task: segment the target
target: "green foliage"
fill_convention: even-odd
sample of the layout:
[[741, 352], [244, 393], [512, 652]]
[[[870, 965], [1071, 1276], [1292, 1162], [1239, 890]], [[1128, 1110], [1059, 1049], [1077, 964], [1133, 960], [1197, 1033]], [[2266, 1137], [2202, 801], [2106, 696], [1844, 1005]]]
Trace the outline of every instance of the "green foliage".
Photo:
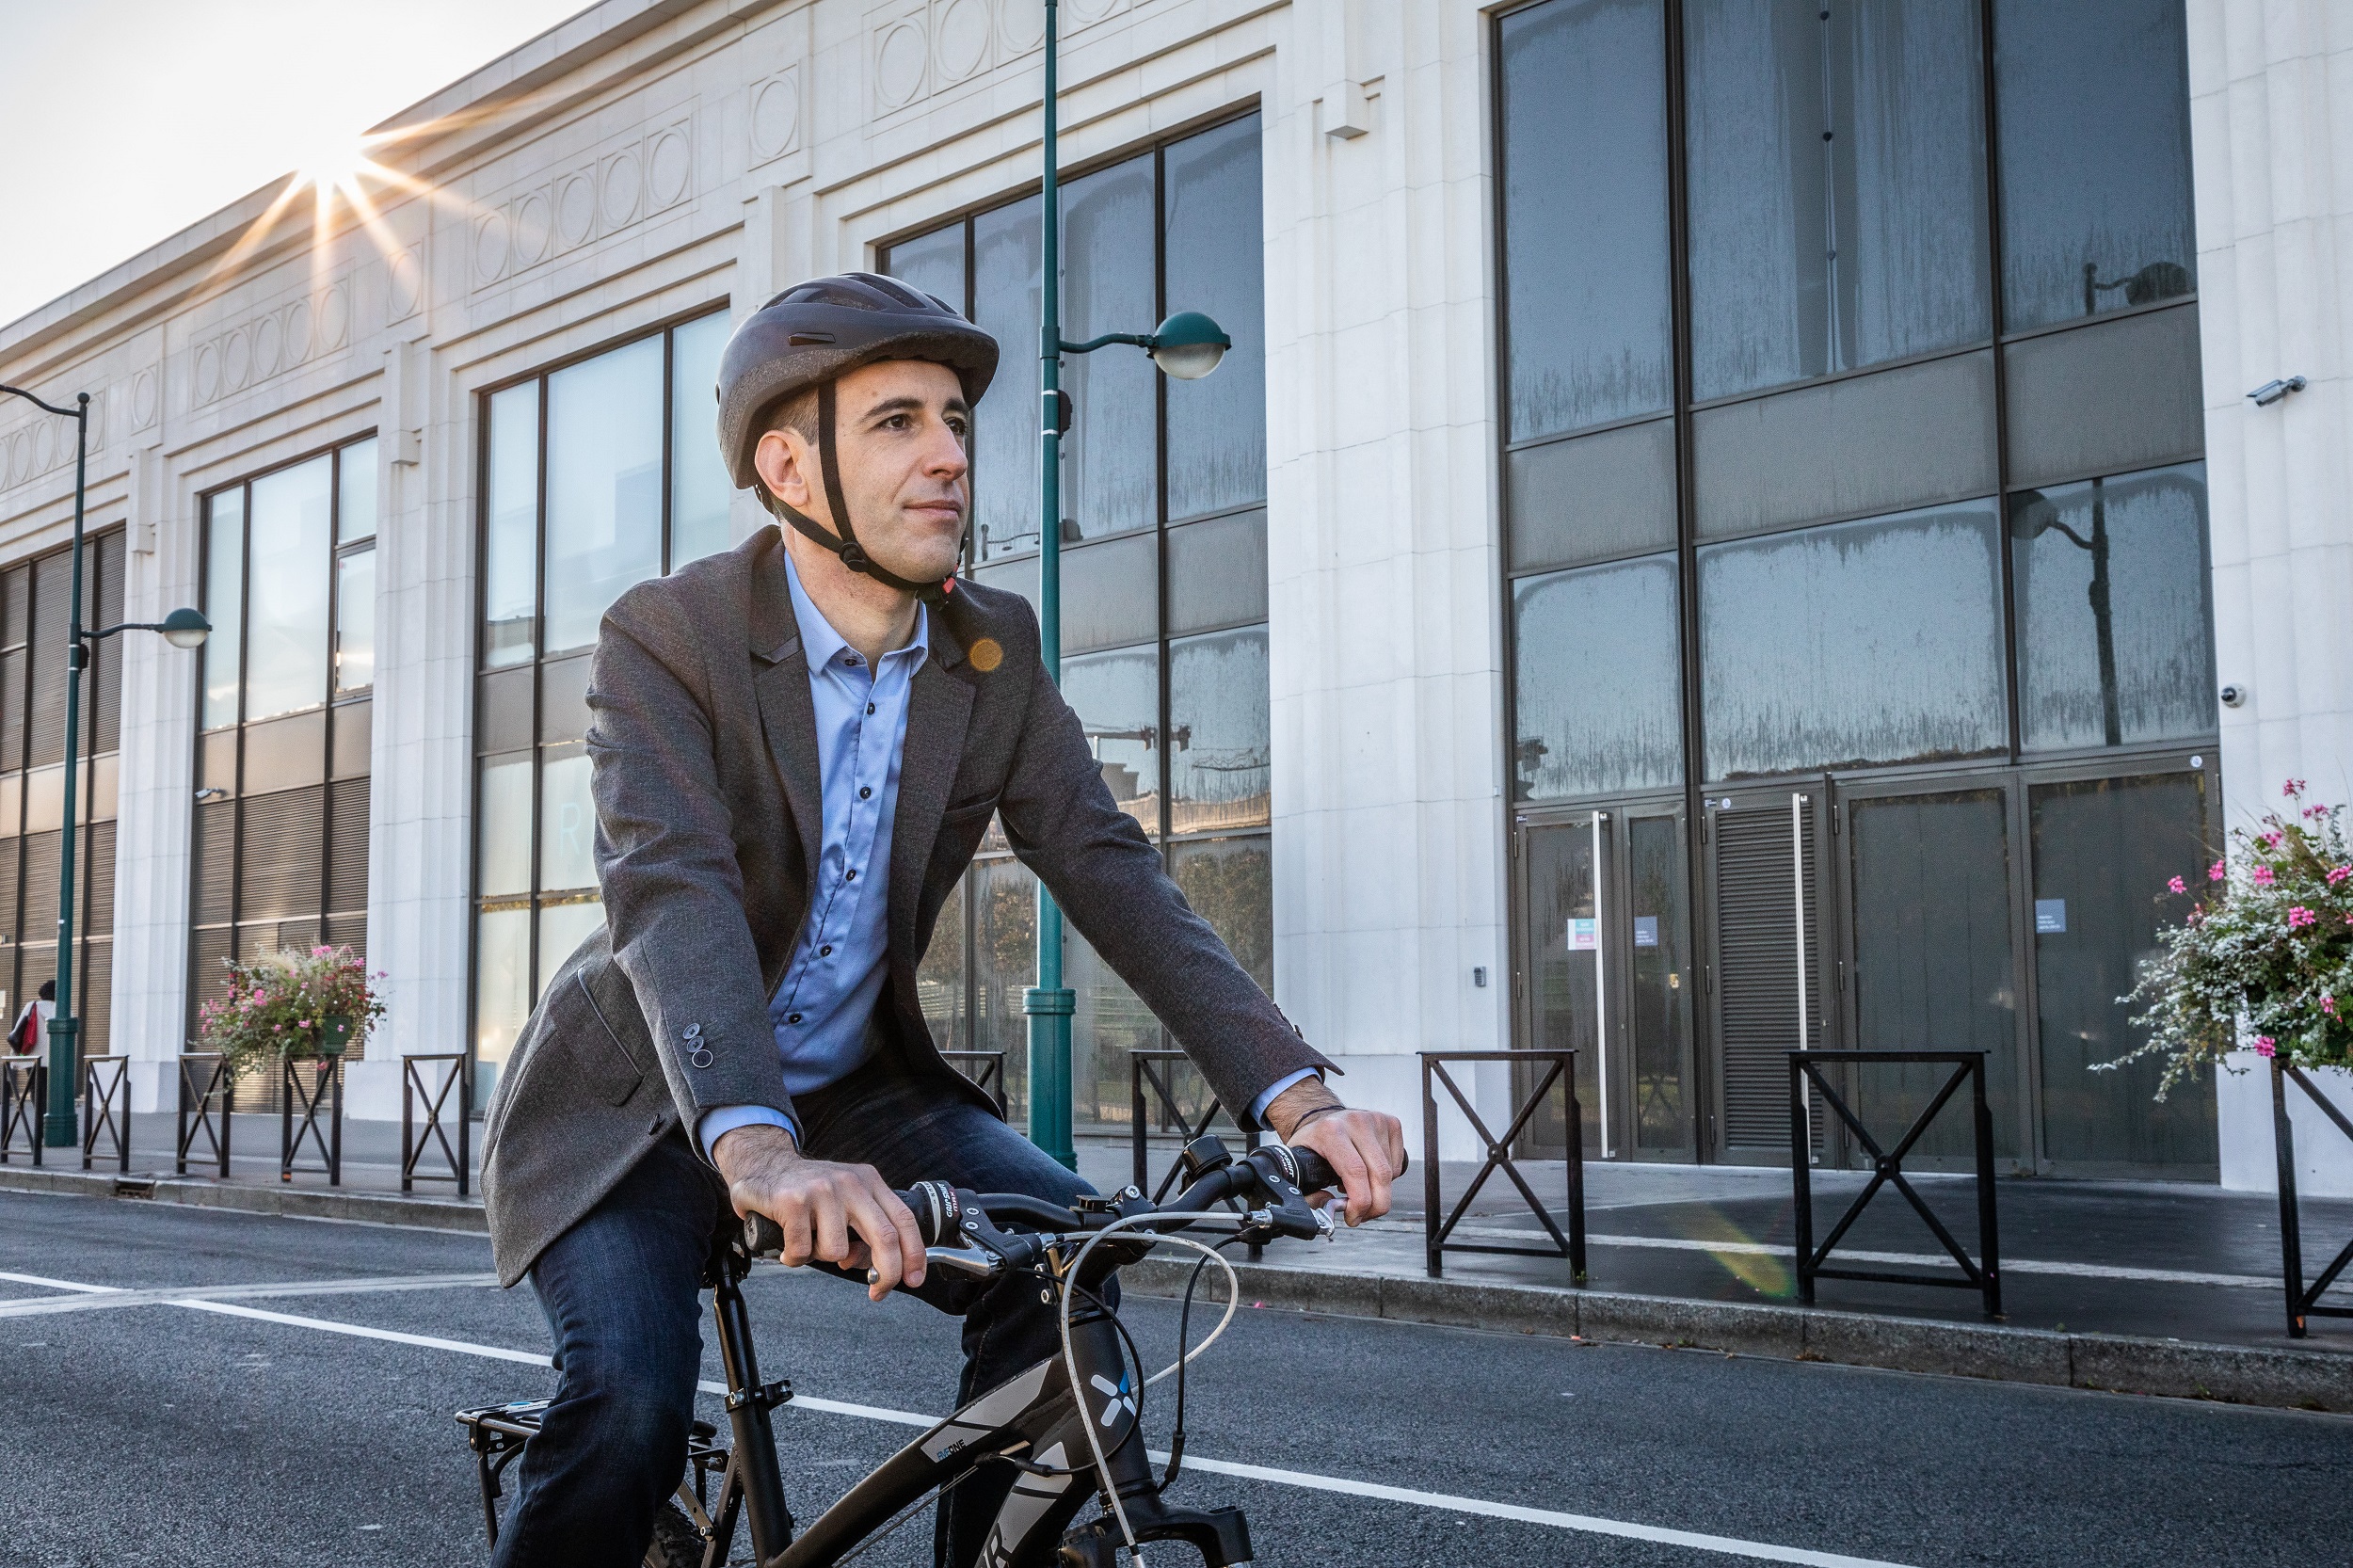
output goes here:
[[[2234, 829], [2225, 857], [2205, 870], [2208, 892], [2179, 926], [2160, 932], [2160, 953], [2144, 966], [2134, 992], [2120, 1000], [2142, 1009], [2134, 1021], [2150, 1032], [2145, 1044], [2105, 1068], [2155, 1054], [2168, 1063], [2156, 1097], [2244, 1043], [2265, 1057], [2281, 1056], [2299, 1066], [2353, 1065], [2353, 854], [2345, 838], [2345, 808], [2305, 805], [2303, 781], [2289, 779], [2283, 791], [2297, 815], [2271, 813], [2256, 833]], [[2169, 886], [2174, 894], [2190, 890], [2179, 875]]]
[[350, 1019], [349, 1049], [360, 1045], [386, 1010], [362, 964], [348, 948], [319, 946], [305, 953], [290, 951], [269, 952], [245, 963], [224, 960], [229, 975], [227, 993], [200, 1006], [200, 1049], [219, 1052], [239, 1076], [268, 1065], [279, 1059], [308, 1060], [320, 1055], [329, 1018]]

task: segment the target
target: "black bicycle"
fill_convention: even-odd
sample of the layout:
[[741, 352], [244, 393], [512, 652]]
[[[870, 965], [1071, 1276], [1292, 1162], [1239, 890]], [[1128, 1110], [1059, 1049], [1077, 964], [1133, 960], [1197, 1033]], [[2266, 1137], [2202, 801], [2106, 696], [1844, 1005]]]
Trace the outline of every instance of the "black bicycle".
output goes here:
[[[713, 1262], [708, 1278], [726, 1382], [731, 1452], [710, 1423], [695, 1423], [686, 1480], [658, 1520], [648, 1568], [721, 1568], [728, 1562], [740, 1514], [747, 1519], [754, 1561], [761, 1568], [813, 1568], [849, 1561], [878, 1544], [932, 1499], [992, 1463], [1019, 1471], [980, 1554], [981, 1568], [1114, 1568], [1117, 1551], [1164, 1540], [1191, 1544], [1209, 1568], [1250, 1560], [1248, 1524], [1239, 1509], [1184, 1510], [1164, 1500], [1182, 1465], [1184, 1368], [1222, 1335], [1239, 1302], [1229, 1265], [1224, 1317], [1197, 1348], [1188, 1344], [1194, 1288], [1223, 1246], [1331, 1238], [1334, 1222], [1307, 1194], [1336, 1186], [1334, 1172], [1313, 1152], [1269, 1144], [1237, 1160], [1218, 1138], [1201, 1137], [1182, 1151], [1182, 1192], [1158, 1207], [1133, 1187], [1066, 1208], [1024, 1195], [984, 1194], [927, 1181], [900, 1195], [919, 1221], [930, 1265], [984, 1280], [1030, 1273], [1061, 1315], [1062, 1349], [952, 1413], [898, 1451], [798, 1533], [785, 1497], [769, 1413], [792, 1398], [787, 1381], [760, 1382], [740, 1284], [757, 1257], [776, 1256], [780, 1235], [757, 1216]], [[1100, 1298], [1105, 1279], [1159, 1246], [1173, 1244], [1201, 1254], [1180, 1308], [1178, 1358], [1148, 1379], [1129, 1334]], [[549, 1400], [540, 1400], [457, 1412], [476, 1459], [486, 1526], [495, 1544], [502, 1474], [536, 1431]], [[1166, 1471], [1154, 1476], [1140, 1421], [1144, 1386], [1176, 1375], [1176, 1420]], [[1212, 1225], [1229, 1232], [1214, 1245], [1177, 1232]], [[1101, 1504], [1101, 1516], [1071, 1528], [1091, 1495]]]

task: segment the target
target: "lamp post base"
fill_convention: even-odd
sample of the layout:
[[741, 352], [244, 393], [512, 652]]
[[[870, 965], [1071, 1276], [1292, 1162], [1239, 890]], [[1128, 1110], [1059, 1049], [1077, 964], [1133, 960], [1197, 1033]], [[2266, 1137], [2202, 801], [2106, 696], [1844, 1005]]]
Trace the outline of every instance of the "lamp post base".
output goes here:
[[1031, 1141], [1067, 1169], [1078, 1169], [1072, 1131], [1072, 1018], [1075, 1013], [1075, 992], [1068, 988], [1032, 988], [1023, 993], [1023, 1011], [1029, 1018], [1029, 1126]]

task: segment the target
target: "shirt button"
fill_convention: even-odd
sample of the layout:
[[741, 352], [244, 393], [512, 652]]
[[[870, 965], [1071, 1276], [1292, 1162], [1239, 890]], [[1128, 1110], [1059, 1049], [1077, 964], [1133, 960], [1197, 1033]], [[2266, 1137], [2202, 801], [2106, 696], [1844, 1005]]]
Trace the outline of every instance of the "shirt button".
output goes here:
[[855, 882], [857, 873], [856, 870], [850, 870], [845, 872], [844, 882]]
[[820, 952], [820, 956], [829, 956], [833, 951], [833, 947], [829, 944], [821, 946]]
[[871, 797], [872, 792], [871, 787], [861, 787], [859, 791], [859, 799], [865, 799]]
[[865, 711], [867, 714], [872, 715], [876, 712], [876, 706], [872, 701], [866, 705]]
[[795, 1012], [789, 1015], [788, 1023], [793, 1025], [797, 1025], [802, 1022], [803, 1014]]

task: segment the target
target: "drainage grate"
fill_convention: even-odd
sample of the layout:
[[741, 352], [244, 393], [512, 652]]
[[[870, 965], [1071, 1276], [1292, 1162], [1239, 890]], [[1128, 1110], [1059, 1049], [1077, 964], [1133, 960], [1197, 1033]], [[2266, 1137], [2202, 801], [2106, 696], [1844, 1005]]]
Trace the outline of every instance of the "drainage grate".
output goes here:
[[155, 1183], [154, 1178], [118, 1177], [114, 1183], [114, 1195], [120, 1198], [151, 1199], [154, 1196]]

